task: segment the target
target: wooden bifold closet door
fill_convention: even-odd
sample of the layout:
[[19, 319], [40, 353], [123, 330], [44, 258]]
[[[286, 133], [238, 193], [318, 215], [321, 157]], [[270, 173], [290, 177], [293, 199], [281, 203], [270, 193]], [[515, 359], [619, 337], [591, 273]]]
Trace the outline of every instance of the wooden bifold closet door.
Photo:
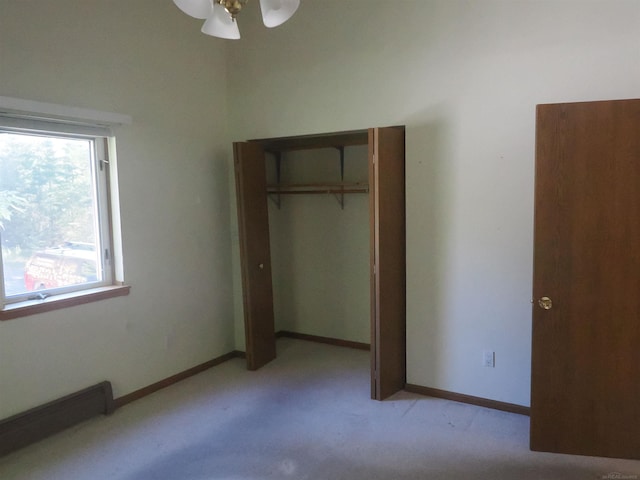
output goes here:
[[375, 128], [369, 130], [369, 158], [371, 261], [371, 324], [372, 366], [371, 397], [381, 400], [404, 388], [406, 381], [406, 311], [405, 264], [405, 129], [391, 128]]
[[371, 314], [371, 397], [380, 401], [403, 388], [406, 380], [405, 299], [405, 127], [387, 127], [357, 131], [250, 141], [234, 143], [235, 166], [243, 292], [247, 362], [249, 369], [256, 369], [276, 358], [267, 197], [265, 150], [275, 152], [356, 145], [369, 145], [370, 242]]
[[241, 258], [247, 365], [250, 370], [258, 369], [275, 358], [276, 353], [270, 247], [264, 152], [260, 144], [247, 142], [234, 143], [235, 169]]

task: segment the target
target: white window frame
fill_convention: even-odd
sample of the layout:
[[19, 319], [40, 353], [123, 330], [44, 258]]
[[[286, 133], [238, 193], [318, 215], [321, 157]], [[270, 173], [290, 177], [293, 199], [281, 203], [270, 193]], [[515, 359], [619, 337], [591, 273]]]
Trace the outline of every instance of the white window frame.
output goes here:
[[[128, 294], [129, 287], [124, 286], [120, 231], [115, 146], [115, 138], [112, 127], [132, 124], [131, 116], [119, 114], [0, 96], [0, 130], [8, 132], [60, 137], [89, 139], [94, 142], [93, 163], [95, 187], [97, 193], [99, 234], [102, 246], [99, 256], [101, 260], [103, 277], [100, 281], [46, 290], [42, 296], [33, 291], [23, 295], [5, 296], [4, 285], [3, 262], [0, 254], [0, 320], [8, 319], [109, 297]], [[78, 300], [79, 295], [87, 298]]]

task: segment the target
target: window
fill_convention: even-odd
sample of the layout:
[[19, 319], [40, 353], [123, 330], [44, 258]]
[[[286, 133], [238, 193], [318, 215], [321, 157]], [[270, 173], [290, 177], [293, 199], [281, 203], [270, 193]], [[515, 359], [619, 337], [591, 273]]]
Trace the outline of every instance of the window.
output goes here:
[[99, 292], [103, 298], [105, 289], [116, 286], [111, 202], [110, 191], [109, 139], [110, 131], [103, 127], [69, 122], [5, 116], [0, 112], [0, 271], [2, 302], [2, 313], [24, 307], [32, 307], [25, 314], [35, 313], [33, 306], [48, 304], [47, 311], [60, 299], [67, 300]]

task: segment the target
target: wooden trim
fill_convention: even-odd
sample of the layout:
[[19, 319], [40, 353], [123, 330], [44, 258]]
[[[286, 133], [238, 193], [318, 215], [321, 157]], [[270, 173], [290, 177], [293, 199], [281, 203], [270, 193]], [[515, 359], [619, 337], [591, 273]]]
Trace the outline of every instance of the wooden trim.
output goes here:
[[10, 453], [93, 417], [99, 414], [109, 414], [114, 411], [115, 406], [110, 382], [105, 381], [61, 398], [0, 421], [0, 456]]
[[337, 346], [369, 351], [370, 349], [370, 345], [365, 343], [351, 341], [307, 334], [299, 333], [283, 330], [276, 332], [276, 337], [280, 338], [284, 337], [332, 345]]
[[134, 401], [142, 398], [181, 381], [234, 358], [245, 358], [244, 352], [237, 351], [233, 351], [203, 363], [140, 389], [118, 398], [114, 400], [115, 408], [119, 408]]
[[509, 403], [458, 393], [412, 384], [406, 384], [404, 390], [412, 393], [464, 403], [527, 416], [530, 416], [530, 408], [525, 406]]
[[98, 301], [119, 296], [125, 296], [129, 294], [131, 287], [127, 285], [116, 285], [105, 287], [78, 291], [71, 293], [53, 296], [40, 300], [33, 300], [5, 305], [0, 312], [0, 321], [9, 320], [17, 318], [55, 310]]

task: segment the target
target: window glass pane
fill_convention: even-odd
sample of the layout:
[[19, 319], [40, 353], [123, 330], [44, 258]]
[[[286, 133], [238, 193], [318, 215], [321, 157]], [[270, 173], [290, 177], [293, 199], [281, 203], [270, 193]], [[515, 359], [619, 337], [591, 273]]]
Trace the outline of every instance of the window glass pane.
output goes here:
[[16, 133], [0, 132], [0, 232], [5, 293], [7, 297], [26, 294], [32, 291], [85, 284], [102, 280], [102, 268], [97, 256], [100, 251], [94, 154], [94, 139], [56, 137]]

